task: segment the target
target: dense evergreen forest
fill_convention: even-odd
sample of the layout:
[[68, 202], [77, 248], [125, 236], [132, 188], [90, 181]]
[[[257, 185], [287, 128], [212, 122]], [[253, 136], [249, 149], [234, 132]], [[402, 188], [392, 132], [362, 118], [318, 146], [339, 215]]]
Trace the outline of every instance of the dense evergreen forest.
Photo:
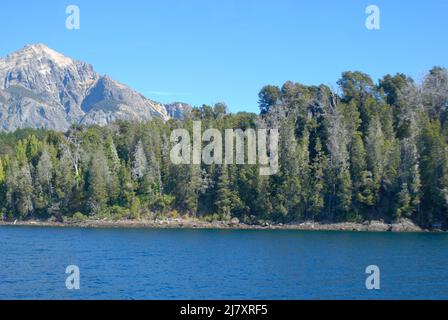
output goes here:
[[[283, 222], [310, 220], [330, 222], [381, 219], [387, 221], [408, 218], [423, 226], [440, 225], [447, 226], [448, 212], [448, 69], [435, 67], [418, 83], [404, 74], [386, 75], [376, 83], [366, 74], [359, 72], [344, 72], [339, 82], [337, 92], [324, 85], [308, 86], [287, 81], [282, 87], [266, 86], [259, 93], [260, 115], [249, 113], [230, 114], [222, 103], [194, 108], [180, 120], [163, 121], [155, 119], [146, 123], [120, 121], [108, 126], [75, 127], [64, 133], [41, 129], [37, 130], [27, 129], [0, 134], [0, 217], [6, 220], [21, 219], [79, 219], [94, 218], [128, 219], [170, 217], [185, 215], [203, 217], [207, 219], [229, 219], [235, 217], [249, 224], [262, 221]], [[260, 176], [257, 165], [173, 165], [170, 160], [170, 133], [177, 128], [191, 129], [193, 120], [201, 120], [203, 128], [249, 128], [266, 127], [279, 129], [279, 173], [271, 176]]]

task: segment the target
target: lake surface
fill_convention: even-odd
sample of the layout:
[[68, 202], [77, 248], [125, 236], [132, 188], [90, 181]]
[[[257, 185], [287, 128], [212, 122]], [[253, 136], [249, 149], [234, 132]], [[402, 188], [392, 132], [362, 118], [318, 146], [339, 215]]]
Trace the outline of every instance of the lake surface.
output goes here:
[[[0, 231], [0, 299], [283, 299], [448, 299], [448, 235], [421, 233], [411, 234], [260, 230], [103, 229], [55, 228], [1, 226]], [[65, 285], [66, 277], [65, 270], [68, 265], [77, 265], [80, 270], [80, 290], [68, 290]], [[380, 269], [380, 290], [367, 290], [365, 284], [368, 275], [364, 272], [368, 265], [377, 265]]]

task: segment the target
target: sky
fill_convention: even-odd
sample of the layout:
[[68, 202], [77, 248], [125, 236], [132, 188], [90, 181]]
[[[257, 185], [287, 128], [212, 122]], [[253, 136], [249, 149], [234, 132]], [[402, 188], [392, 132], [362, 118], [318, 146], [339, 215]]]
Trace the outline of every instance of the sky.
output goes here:
[[[386, 74], [402, 72], [419, 81], [429, 69], [436, 65], [448, 67], [448, 0], [414, 0], [410, 1], [388, 0], [314, 0], [310, 1], [288, 0], [104, 0], [45, 0], [35, 1], [23, 0], [3, 1], [0, 5], [0, 58], [31, 43], [43, 43], [69, 57], [91, 63], [95, 70], [135, 89], [151, 99], [162, 102], [183, 101], [197, 106], [224, 101], [232, 112], [244, 111], [258, 112], [258, 93], [263, 86], [269, 84], [280, 86], [289, 80], [309, 85], [326, 84], [337, 90], [336, 83], [343, 71], [358, 70], [369, 74], [376, 81]], [[66, 7], [73, 4], [80, 8], [80, 30], [66, 29]], [[372, 4], [380, 8], [380, 30], [366, 29], [366, 7]]]

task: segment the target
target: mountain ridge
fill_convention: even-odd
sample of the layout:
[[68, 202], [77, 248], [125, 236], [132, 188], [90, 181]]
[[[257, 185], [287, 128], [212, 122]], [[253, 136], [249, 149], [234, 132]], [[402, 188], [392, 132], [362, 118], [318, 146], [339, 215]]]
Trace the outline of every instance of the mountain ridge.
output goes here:
[[17, 51], [0, 58], [0, 131], [13, 131], [20, 128], [43, 128], [64, 131], [74, 124], [83, 125], [106, 125], [119, 119], [145, 121], [154, 118], [159, 118], [165, 121], [171, 118], [182, 118], [183, 111], [192, 107], [183, 103], [163, 104], [147, 98], [140, 93], [106, 75], [101, 75], [88, 63], [70, 58], [50, 48], [43, 43], [28, 45]]

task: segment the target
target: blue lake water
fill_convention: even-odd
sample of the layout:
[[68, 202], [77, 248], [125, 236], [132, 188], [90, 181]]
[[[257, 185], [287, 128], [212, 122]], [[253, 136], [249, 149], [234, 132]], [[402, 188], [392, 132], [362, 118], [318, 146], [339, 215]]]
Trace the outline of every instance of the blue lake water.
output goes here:
[[[413, 234], [260, 230], [102, 229], [54, 228], [2, 226], [0, 230], [0, 299], [448, 299], [448, 234], [417, 233]], [[377, 265], [380, 269], [380, 290], [367, 290], [365, 286], [365, 268], [369, 265]], [[79, 265], [81, 290], [67, 290], [65, 283], [66, 277], [65, 270], [68, 265]]]

